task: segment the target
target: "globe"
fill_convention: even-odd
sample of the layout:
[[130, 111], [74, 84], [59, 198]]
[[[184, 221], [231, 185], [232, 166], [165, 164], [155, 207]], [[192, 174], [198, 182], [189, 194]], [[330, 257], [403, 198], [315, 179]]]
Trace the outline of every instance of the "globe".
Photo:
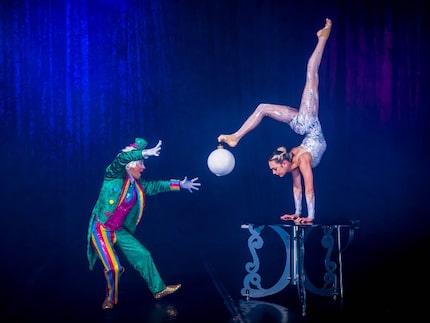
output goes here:
[[208, 157], [207, 164], [211, 172], [217, 176], [224, 176], [229, 174], [234, 169], [235, 163], [235, 159], [232, 153], [221, 145], [218, 145], [216, 149], [210, 153]]

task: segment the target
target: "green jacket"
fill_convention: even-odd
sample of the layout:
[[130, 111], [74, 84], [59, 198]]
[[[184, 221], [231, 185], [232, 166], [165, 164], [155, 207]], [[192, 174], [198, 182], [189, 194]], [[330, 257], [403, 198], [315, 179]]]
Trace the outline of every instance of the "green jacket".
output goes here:
[[[87, 241], [87, 255], [89, 262], [89, 268], [92, 270], [97, 259], [97, 254], [91, 243], [91, 235], [93, 223], [96, 217], [98, 218], [101, 223], [105, 223], [106, 221], [124, 197], [131, 182], [127, 173], [125, 167], [130, 161], [142, 160], [142, 150], [146, 145], [146, 141], [145, 143], [132, 151], [119, 153], [112, 162], [106, 169], [102, 186], [97, 200], [92, 212], [89, 223]], [[136, 185], [138, 200], [127, 215], [122, 225], [123, 229], [128, 231], [133, 235], [141, 219], [145, 204], [145, 196], [153, 195], [174, 190], [178, 191], [178, 186], [171, 186], [172, 180], [145, 181], [142, 177], [136, 181]], [[135, 142], [140, 142], [138, 137]]]

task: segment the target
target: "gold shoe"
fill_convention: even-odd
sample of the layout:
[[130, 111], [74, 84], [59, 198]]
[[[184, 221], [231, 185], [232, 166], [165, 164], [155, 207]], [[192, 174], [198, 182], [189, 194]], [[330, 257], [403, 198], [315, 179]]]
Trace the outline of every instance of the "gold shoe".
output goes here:
[[105, 310], [111, 309], [113, 308], [113, 304], [110, 302], [108, 297], [106, 297], [106, 298], [102, 304], [102, 309]]
[[177, 284], [173, 285], [168, 285], [165, 289], [160, 292], [156, 293], [153, 294], [155, 299], [161, 299], [162, 297], [166, 296], [175, 292], [180, 288], [181, 288], [181, 284]]

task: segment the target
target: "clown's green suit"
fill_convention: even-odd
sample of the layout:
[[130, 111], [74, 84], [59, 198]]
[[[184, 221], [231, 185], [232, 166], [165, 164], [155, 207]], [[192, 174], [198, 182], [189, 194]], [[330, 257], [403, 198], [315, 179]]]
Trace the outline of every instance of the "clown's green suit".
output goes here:
[[[180, 191], [180, 180], [174, 180], [146, 181], [141, 178], [135, 181], [129, 176], [126, 170], [126, 166], [129, 162], [142, 160], [142, 150], [148, 145], [144, 139], [137, 138], [135, 144], [131, 144], [133, 150], [120, 152], [106, 169], [100, 194], [94, 207], [89, 222], [87, 252], [90, 270], [92, 270], [98, 257], [103, 263], [106, 281], [106, 296], [112, 304], [116, 304], [118, 300], [118, 292], [119, 278], [124, 270], [120, 262], [115, 248], [120, 249], [126, 259], [141, 275], [147, 283], [151, 293], [157, 293], [165, 289], [166, 285], [161, 278], [150, 253], [133, 235], [141, 219], [145, 204], [145, 197], [163, 192]], [[112, 219], [116, 226], [109, 225]]]

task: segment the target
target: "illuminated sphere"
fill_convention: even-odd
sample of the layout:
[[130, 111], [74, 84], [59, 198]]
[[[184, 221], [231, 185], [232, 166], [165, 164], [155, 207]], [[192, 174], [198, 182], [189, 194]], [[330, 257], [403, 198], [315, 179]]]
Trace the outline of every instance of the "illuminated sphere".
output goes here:
[[228, 149], [224, 149], [222, 145], [219, 145], [208, 157], [207, 163], [209, 168], [211, 172], [217, 176], [224, 176], [229, 174], [234, 169], [235, 163], [235, 159], [232, 153]]

